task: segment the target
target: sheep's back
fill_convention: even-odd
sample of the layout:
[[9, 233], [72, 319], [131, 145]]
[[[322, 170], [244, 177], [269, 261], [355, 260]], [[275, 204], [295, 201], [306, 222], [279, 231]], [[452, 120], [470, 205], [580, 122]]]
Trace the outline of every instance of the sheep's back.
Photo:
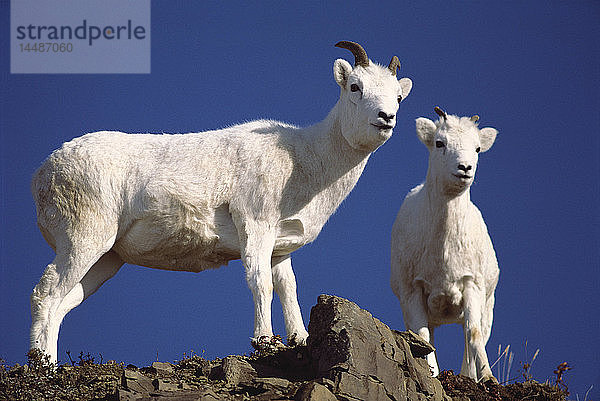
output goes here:
[[282, 189], [293, 168], [293, 156], [289, 151], [290, 146], [273, 126], [271, 121], [244, 124], [219, 131], [174, 135], [132, 134], [105, 131], [88, 134], [68, 142], [51, 154], [34, 175], [32, 189], [38, 212], [38, 223], [49, 243], [53, 246], [55, 234], [83, 226], [113, 226], [117, 232], [115, 250], [128, 262], [152, 267], [169, 265], [188, 270], [199, 270], [224, 264], [229, 260], [239, 258], [239, 242], [231, 214], [234, 208], [239, 214], [268, 213], [275, 214], [279, 205]]

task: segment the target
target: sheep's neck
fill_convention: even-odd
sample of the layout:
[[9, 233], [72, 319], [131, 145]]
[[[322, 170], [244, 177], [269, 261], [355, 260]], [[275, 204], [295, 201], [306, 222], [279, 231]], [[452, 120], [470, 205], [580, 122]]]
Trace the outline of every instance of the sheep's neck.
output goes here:
[[370, 153], [354, 149], [348, 143], [342, 134], [338, 110], [340, 104], [336, 104], [327, 117], [321, 122], [302, 130], [301, 135], [306, 138], [303, 142], [305, 149], [301, 151], [312, 154], [307, 160], [314, 160], [308, 165], [302, 166], [310, 182], [303, 183], [310, 194], [305, 203], [300, 203], [300, 209], [292, 210], [292, 214], [308, 214], [315, 218], [318, 214], [322, 217], [316, 226], [321, 226], [337, 208], [355, 186], [367, 163]]
[[459, 193], [448, 192], [441, 182], [429, 171], [427, 177], [425, 184], [426, 202], [431, 215], [434, 219], [432, 227], [436, 227], [444, 232], [448, 232], [448, 228], [456, 228], [457, 224], [459, 227], [467, 217], [471, 202], [470, 197], [470, 192], [469, 188]]
[[315, 146], [314, 151], [320, 158], [328, 162], [331, 161], [335, 162], [326, 164], [335, 170], [339, 170], [339, 166], [348, 171], [359, 165], [364, 166], [371, 153], [351, 147], [342, 134], [341, 114], [339, 110], [342, 106], [338, 102], [323, 121], [309, 128], [310, 134], [314, 139]]
[[313, 145], [312, 149], [317, 159], [322, 161], [322, 166], [320, 166], [320, 173], [325, 180], [329, 183], [335, 183], [342, 177], [353, 180], [355, 184], [362, 172], [366, 164], [371, 153], [355, 149], [350, 146], [342, 134], [339, 109], [340, 106], [338, 102], [325, 119], [319, 123], [306, 129], [306, 134], [312, 138], [308, 141]]

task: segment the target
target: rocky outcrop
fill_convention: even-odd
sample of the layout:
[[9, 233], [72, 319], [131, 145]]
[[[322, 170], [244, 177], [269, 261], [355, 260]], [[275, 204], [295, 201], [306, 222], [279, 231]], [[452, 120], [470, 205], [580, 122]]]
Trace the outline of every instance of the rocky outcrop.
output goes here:
[[262, 355], [235, 356], [209, 361], [196, 355], [185, 358], [177, 363], [155, 362], [149, 367], [138, 368], [132, 365], [126, 367], [113, 361], [95, 364], [92, 356], [80, 354], [79, 361], [56, 368], [40, 350], [31, 350], [28, 354], [28, 365], [8, 367], [0, 363], [0, 399], [10, 401], [29, 399], [52, 401], [79, 400], [130, 401], [227, 401], [236, 400], [353, 401], [357, 400], [408, 401], [424, 400], [463, 401], [565, 401], [568, 393], [557, 385], [541, 384], [532, 380], [503, 386], [492, 382], [478, 383], [467, 377], [454, 375], [450, 370], [441, 372], [438, 379], [432, 378], [424, 357], [434, 349], [413, 333], [393, 331], [369, 313], [348, 300], [322, 294], [311, 312], [308, 345]]
[[30, 350], [27, 365], [8, 367], [0, 363], [0, 399], [10, 401], [29, 399], [42, 399], [49, 401], [82, 400], [127, 401], [226, 401], [237, 400], [352, 401], [359, 400], [406, 401], [427, 400], [454, 401], [565, 401], [568, 393], [557, 385], [540, 384], [532, 380], [502, 386], [492, 382], [478, 383], [467, 377], [456, 376], [450, 371], [441, 372], [439, 380], [431, 377], [424, 357], [434, 349], [414, 333], [393, 331], [369, 313], [350, 301], [333, 296], [321, 295], [311, 312], [308, 345], [249, 356], [230, 356], [212, 361], [193, 355], [175, 363], [155, 362], [149, 367], [138, 368], [132, 365], [126, 367], [113, 361], [96, 364], [92, 356], [80, 354], [79, 361], [56, 368], [40, 350]]
[[411, 332], [401, 333], [392, 330], [369, 313], [348, 300], [332, 296], [321, 295], [316, 306], [312, 309], [310, 318], [308, 348], [317, 377], [326, 377], [334, 383], [333, 393], [341, 400], [450, 400], [445, 395], [439, 381], [431, 376], [427, 362], [422, 358], [434, 349]]
[[413, 333], [394, 331], [351, 301], [333, 296], [321, 295], [310, 314], [308, 347], [297, 347], [268, 355], [242, 356], [231, 356], [215, 361], [206, 361], [198, 357], [189, 358], [176, 365], [155, 362], [152, 367], [139, 369], [125, 369], [117, 400], [278, 400], [314, 401], [353, 400], [423, 400], [450, 401], [438, 380], [431, 377], [428, 365], [423, 357], [434, 349]]

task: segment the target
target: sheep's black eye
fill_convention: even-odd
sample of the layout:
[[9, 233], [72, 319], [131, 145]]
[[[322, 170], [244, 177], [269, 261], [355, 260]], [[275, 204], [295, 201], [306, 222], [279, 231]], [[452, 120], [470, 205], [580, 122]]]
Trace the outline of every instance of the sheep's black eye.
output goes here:
[[437, 148], [441, 148], [445, 146], [445, 144], [443, 142], [438, 140], [437, 142], [436, 140], [436, 146]]
[[399, 104], [402, 100], [402, 96], [398, 96], [398, 100], [397, 98], [398, 102]]
[[350, 88], [352, 92], [355, 92], [360, 90], [359, 86], [356, 84], [352, 84]]
[[479, 153], [481, 149], [482, 148], [478, 147], [476, 149], [476, 153]]

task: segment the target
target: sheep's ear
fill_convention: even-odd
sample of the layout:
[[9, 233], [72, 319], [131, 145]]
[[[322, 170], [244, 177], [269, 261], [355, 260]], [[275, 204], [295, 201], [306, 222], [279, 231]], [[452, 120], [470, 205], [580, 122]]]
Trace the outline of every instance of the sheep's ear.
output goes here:
[[341, 87], [345, 89], [348, 78], [353, 69], [351, 65], [347, 61], [343, 59], [337, 59], [334, 63], [334, 76], [337, 83]]
[[409, 78], [403, 78], [399, 80], [399, 82], [402, 92], [402, 98], [404, 101], [409, 94], [412, 88], [413, 83], [412, 82]]
[[480, 152], [484, 152], [490, 149], [492, 146], [496, 138], [498, 132], [496, 129], [487, 127], [480, 129], [479, 135], [480, 133], [480, 137], [481, 147]]
[[416, 119], [416, 127], [417, 135], [421, 142], [429, 148], [433, 147], [433, 139], [437, 128], [434, 122], [426, 118], [421, 117], [421, 118]]

